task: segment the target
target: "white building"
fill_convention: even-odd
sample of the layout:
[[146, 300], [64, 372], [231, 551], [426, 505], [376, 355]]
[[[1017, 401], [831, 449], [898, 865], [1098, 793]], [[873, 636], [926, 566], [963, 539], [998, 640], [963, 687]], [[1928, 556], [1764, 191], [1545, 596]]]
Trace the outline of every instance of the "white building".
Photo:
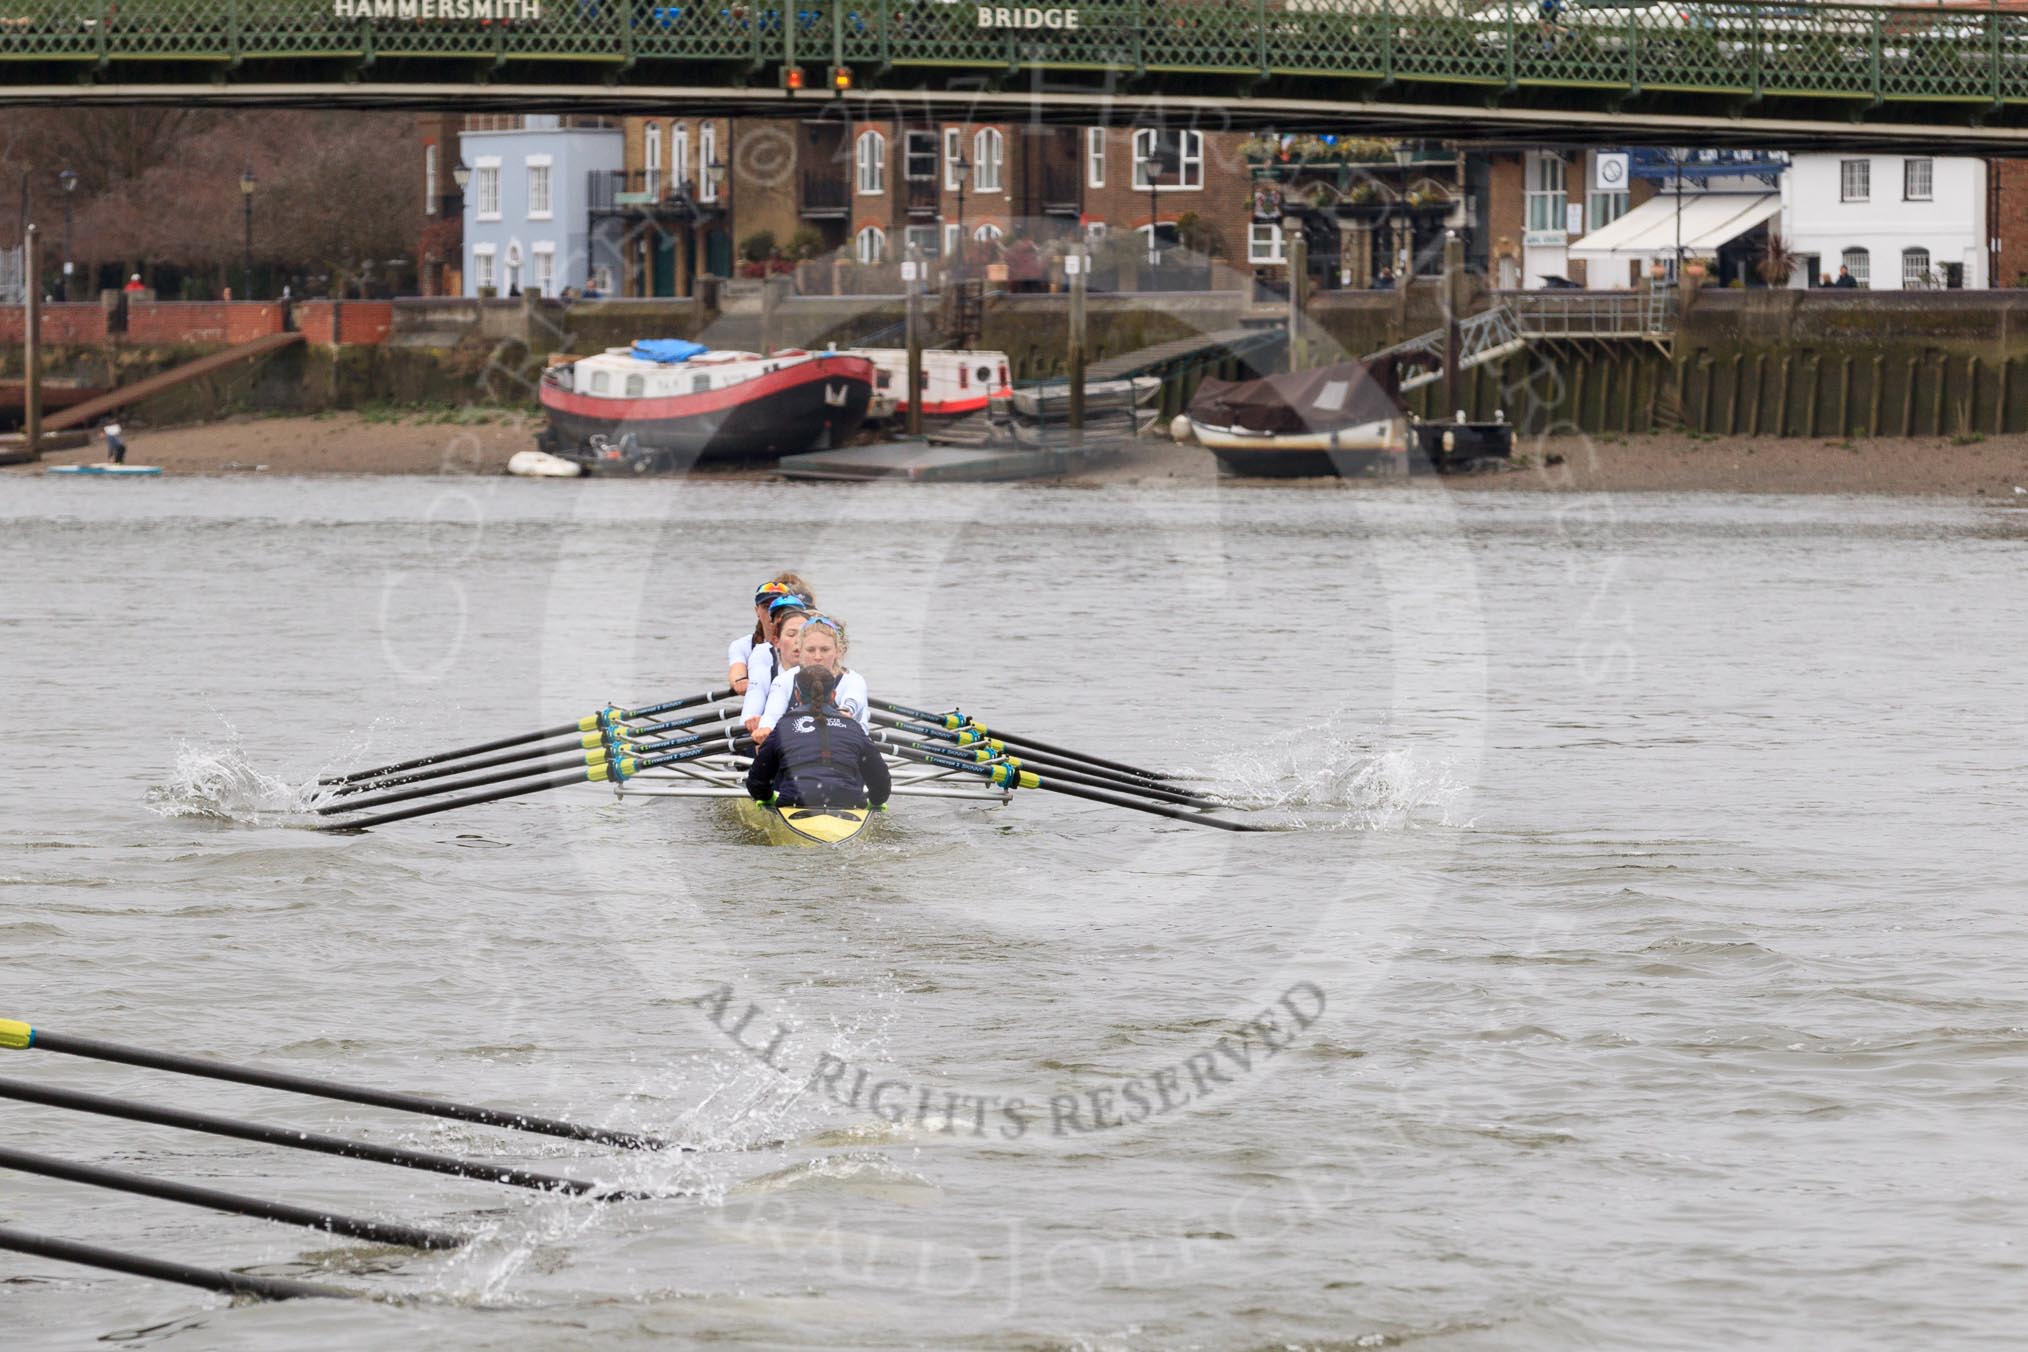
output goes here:
[[1980, 159], [1919, 156], [1810, 153], [1795, 155], [1781, 183], [1781, 235], [1786, 246], [1800, 258], [1790, 284], [1803, 287], [1846, 268], [1861, 287], [1888, 291], [1920, 287], [1981, 288], [1988, 286], [1986, 165]]

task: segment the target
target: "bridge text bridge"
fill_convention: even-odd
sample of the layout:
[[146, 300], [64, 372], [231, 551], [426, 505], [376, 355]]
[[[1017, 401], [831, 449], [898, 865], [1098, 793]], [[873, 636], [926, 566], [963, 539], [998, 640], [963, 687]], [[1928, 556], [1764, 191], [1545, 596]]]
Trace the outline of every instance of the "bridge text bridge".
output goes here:
[[1781, 3], [1551, 4], [1548, 14], [1533, 0], [1104, 0], [1058, 7], [983, 6], [934, 0], [704, 0], [0, 0], [0, 102], [242, 103], [617, 111], [644, 108], [811, 115], [833, 108], [1058, 121], [1186, 120], [1217, 127], [1263, 126], [1622, 143], [1632, 135], [1690, 144], [1865, 145], [1944, 142], [2003, 150], [2028, 142], [2028, 8], [2019, 0], [1912, 7]]

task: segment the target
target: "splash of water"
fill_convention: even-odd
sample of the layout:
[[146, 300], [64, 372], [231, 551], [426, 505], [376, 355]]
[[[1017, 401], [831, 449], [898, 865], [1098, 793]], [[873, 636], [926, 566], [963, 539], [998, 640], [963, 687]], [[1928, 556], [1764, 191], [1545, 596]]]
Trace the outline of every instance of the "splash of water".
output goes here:
[[1290, 730], [1252, 748], [1225, 757], [1211, 768], [1226, 797], [1237, 805], [1256, 810], [1285, 810], [1298, 816], [1302, 824], [1313, 829], [1401, 830], [1428, 827], [1469, 827], [1465, 814], [1472, 787], [1459, 776], [1452, 756], [1411, 744], [1374, 750], [1334, 718], [1322, 725]]
[[150, 788], [146, 799], [151, 810], [164, 817], [196, 817], [256, 825], [264, 820], [300, 813], [314, 805], [319, 791], [314, 779], [297, 785], [259, 770], [241, 747], [237, 732], [232, 730], [223, 746], [195, 746], [187, 742], [179, 742], [176, 764], [167, 783]]

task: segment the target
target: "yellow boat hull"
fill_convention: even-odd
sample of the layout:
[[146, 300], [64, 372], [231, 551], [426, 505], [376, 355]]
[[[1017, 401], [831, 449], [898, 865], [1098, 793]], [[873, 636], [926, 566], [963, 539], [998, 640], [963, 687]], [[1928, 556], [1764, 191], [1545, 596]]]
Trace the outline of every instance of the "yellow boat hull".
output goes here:
[[738, 814], [743, 823], [766, 837], [770, 844], [798, 846], [835, 845], [851, 839], [863, 830], [871, 813], [865, 808], [815, 808], [770, 806], [741, 798], [734, 800]]

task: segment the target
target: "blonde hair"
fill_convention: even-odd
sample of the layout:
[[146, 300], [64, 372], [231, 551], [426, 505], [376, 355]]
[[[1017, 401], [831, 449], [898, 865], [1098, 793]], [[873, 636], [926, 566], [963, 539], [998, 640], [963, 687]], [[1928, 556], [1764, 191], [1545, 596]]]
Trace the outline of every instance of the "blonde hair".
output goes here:
[[813, 592], [807, 583], [795, 572], [784, 570], [768, 580], [770, 583], [783, 585], [788, 588], [790, 593], [801, 597], [812, 606], [816, 604]]
[[805, 619], [805, 629], [813, 622], [819, 622], [833, 631], [841, 661], [849, 646], [845, 625], [842, 621], [833, 616], [813, 611]]

